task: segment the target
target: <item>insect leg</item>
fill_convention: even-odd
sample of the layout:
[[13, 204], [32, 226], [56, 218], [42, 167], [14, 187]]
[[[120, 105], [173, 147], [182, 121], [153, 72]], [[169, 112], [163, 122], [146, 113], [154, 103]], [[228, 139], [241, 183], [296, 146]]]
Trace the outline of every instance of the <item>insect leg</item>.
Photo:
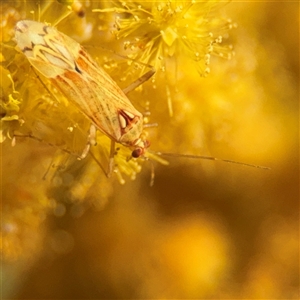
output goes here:
[[88, 139], [90, 144], [94, 146], [97, 144], [96, 141], [96, 130], [97, 130], [95, 125], [93, 123], [92, 125], [91, 123], [90, 128]]
[[109, 162], [108, 167], [107, 174], [106, 174], [108, 178], [110, 177], [113, 171], [114, 167], [114, 163], [115, 147], [115, 141], [111, 140], [111, 145], [110, 149]]
[[88, 138], [87, 144], [83, 150], [82, 154], [80, 155], [78, 159], [80, 160], [85, 158], [89, 152], [91, 144], [93, 146], [97, 145], [96, 144], [96, 130], [97, 130], [94, 124], [91, 124], [90, 127]]
[[129, 87], [124, 88], [123, 91], [126, 94], [130, 92], [148, 80], [156, 73], [156, 71], [154, 67], [152, 65], [141, 62], [127, 56], [125, 56], [115, 52], [115, 51], [107, 49], [98, 45], [97, 47], [102, 49], [113, 53], [117, 56], [123, 58], [127, 60], [130, 60], [144, 66], [145, 67], [150, 68], [150, 70], [128, 86]]
[[139, 86], [150, 79], [155, 73], [155, 68], [152, 67], [152, 69], [140, 77], [135, 81], [132, 83], [127, 87], [123, 89], [123, 91], [126, 95], [127, 94], [132, 91]]

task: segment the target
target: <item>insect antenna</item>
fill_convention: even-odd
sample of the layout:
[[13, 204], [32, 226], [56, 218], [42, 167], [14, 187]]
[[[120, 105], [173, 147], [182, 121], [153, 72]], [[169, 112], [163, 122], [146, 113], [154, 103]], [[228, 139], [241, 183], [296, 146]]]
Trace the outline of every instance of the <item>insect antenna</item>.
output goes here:
[[214, 157], [209, 156], [195, 155], [185, 154], [169, 153], [150, 150], [147, 151], [150, 152], [153, 154], [160, 156], [180, 157], [186, 158], [197, 159], [209, 160], [216, 161], [220, 161], [228, 163], [236, 164], [244, 166], [262, 169], [266, 170], [270, 170], [272, 168], [263, 166], [246, 163], [232, 160], [226, 159], [222, 159]]

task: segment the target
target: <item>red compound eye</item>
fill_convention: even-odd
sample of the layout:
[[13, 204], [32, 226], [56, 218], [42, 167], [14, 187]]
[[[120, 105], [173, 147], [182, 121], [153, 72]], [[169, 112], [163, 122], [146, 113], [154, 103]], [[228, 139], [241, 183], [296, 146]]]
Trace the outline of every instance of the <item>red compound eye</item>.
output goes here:
[[132, 157], [137, 158], [143, 155], [148, 147], [150, 146], [150, 142], [147, 140], [143, 141], [143, 143], [144, 145], [132, 151]]
[[138, 148], [132, 151], [132, 157], [137, 158], [141, 156], [144, 152], [144, 149], [140, 148]]

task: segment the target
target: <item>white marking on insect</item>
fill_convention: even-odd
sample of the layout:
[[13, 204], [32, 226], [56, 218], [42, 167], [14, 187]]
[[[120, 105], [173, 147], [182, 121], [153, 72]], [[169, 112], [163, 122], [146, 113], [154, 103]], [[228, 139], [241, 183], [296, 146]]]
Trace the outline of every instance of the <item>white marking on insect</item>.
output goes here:
[[134, 115], [129, 112], [124, 110], [124, 114], [125, 112], [131, 120], [132, 119], [134, 118]]
[[119, 115], [120, 124], [122, 129], [126, 128], [126, 119], [121, 115]]

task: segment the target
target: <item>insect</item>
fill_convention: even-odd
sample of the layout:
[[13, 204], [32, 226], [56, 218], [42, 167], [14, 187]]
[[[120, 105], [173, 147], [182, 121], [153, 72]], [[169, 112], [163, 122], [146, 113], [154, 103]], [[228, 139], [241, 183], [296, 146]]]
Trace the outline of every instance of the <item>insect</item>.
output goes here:
[[[59, 89], [92, 123], [90, 130], [88, 142], [80, 158], [84, 158], [89, 151], [91, 145], [95, 145], [96, 129], [100, 130], [111, 139], [111, 150], [108, 174], [112, 173], [113, 165], [113, 160], [115, 149], [115, 143], [119, 143], [132, 150], [132, 157], [137, 158], [143, 156], [150, 145], [149, 141], [144, 138], [144, 129], [143, 116], [132, 104], [126, 95], [128, 93], [147, 80], [156, 72], [153, 68], [129, 86], [122, 90], [112, 78], [100, 67], [96, 63], [79, 43], [54, 28], [43, 23], [27, 20], [22, 20], [17, 23], [15, 29], [15, 39], [19, 48], [26, 56], [33, 67], [39, 72], [51, 81], [53, 85]], [[151, 152], [160, 155], [168, 155], [215, 160], [222, 160], [213, 157], [175, 154], [169, 153]], [[222, 161], [257, 167], [257, 166], [226, 160]]]
[[92, 124], [90, 130], [90, 136], [88, 144], [80, 157], [83, 158], [87, 155], [90, 145], [95, 144], [95, 140], [96, 128], [111, 138], [112, 144], [111, 151], [114, 152], [114, 143], [116, 142], [132, 149], [132, 157], [136, 158], [142, 156], [150, 144], [147, 140], [143, 138], [143, 115], [135, 108], [127, 97], [126, 94], [150, 78], [156, 72], [152, 69], [124, 90], [121, 90], [109, 75], [100, 67], [96, 63], [88, 54], [81, 45], [69, 37], [52, 27], [42, 23], [26, 20], [17, 22], [15, 29], [15, 37], [17, 45], [26, 56], [33, 67], [52, 82], [71, 102], [77, 106], [80, 111], [88, 117]]

